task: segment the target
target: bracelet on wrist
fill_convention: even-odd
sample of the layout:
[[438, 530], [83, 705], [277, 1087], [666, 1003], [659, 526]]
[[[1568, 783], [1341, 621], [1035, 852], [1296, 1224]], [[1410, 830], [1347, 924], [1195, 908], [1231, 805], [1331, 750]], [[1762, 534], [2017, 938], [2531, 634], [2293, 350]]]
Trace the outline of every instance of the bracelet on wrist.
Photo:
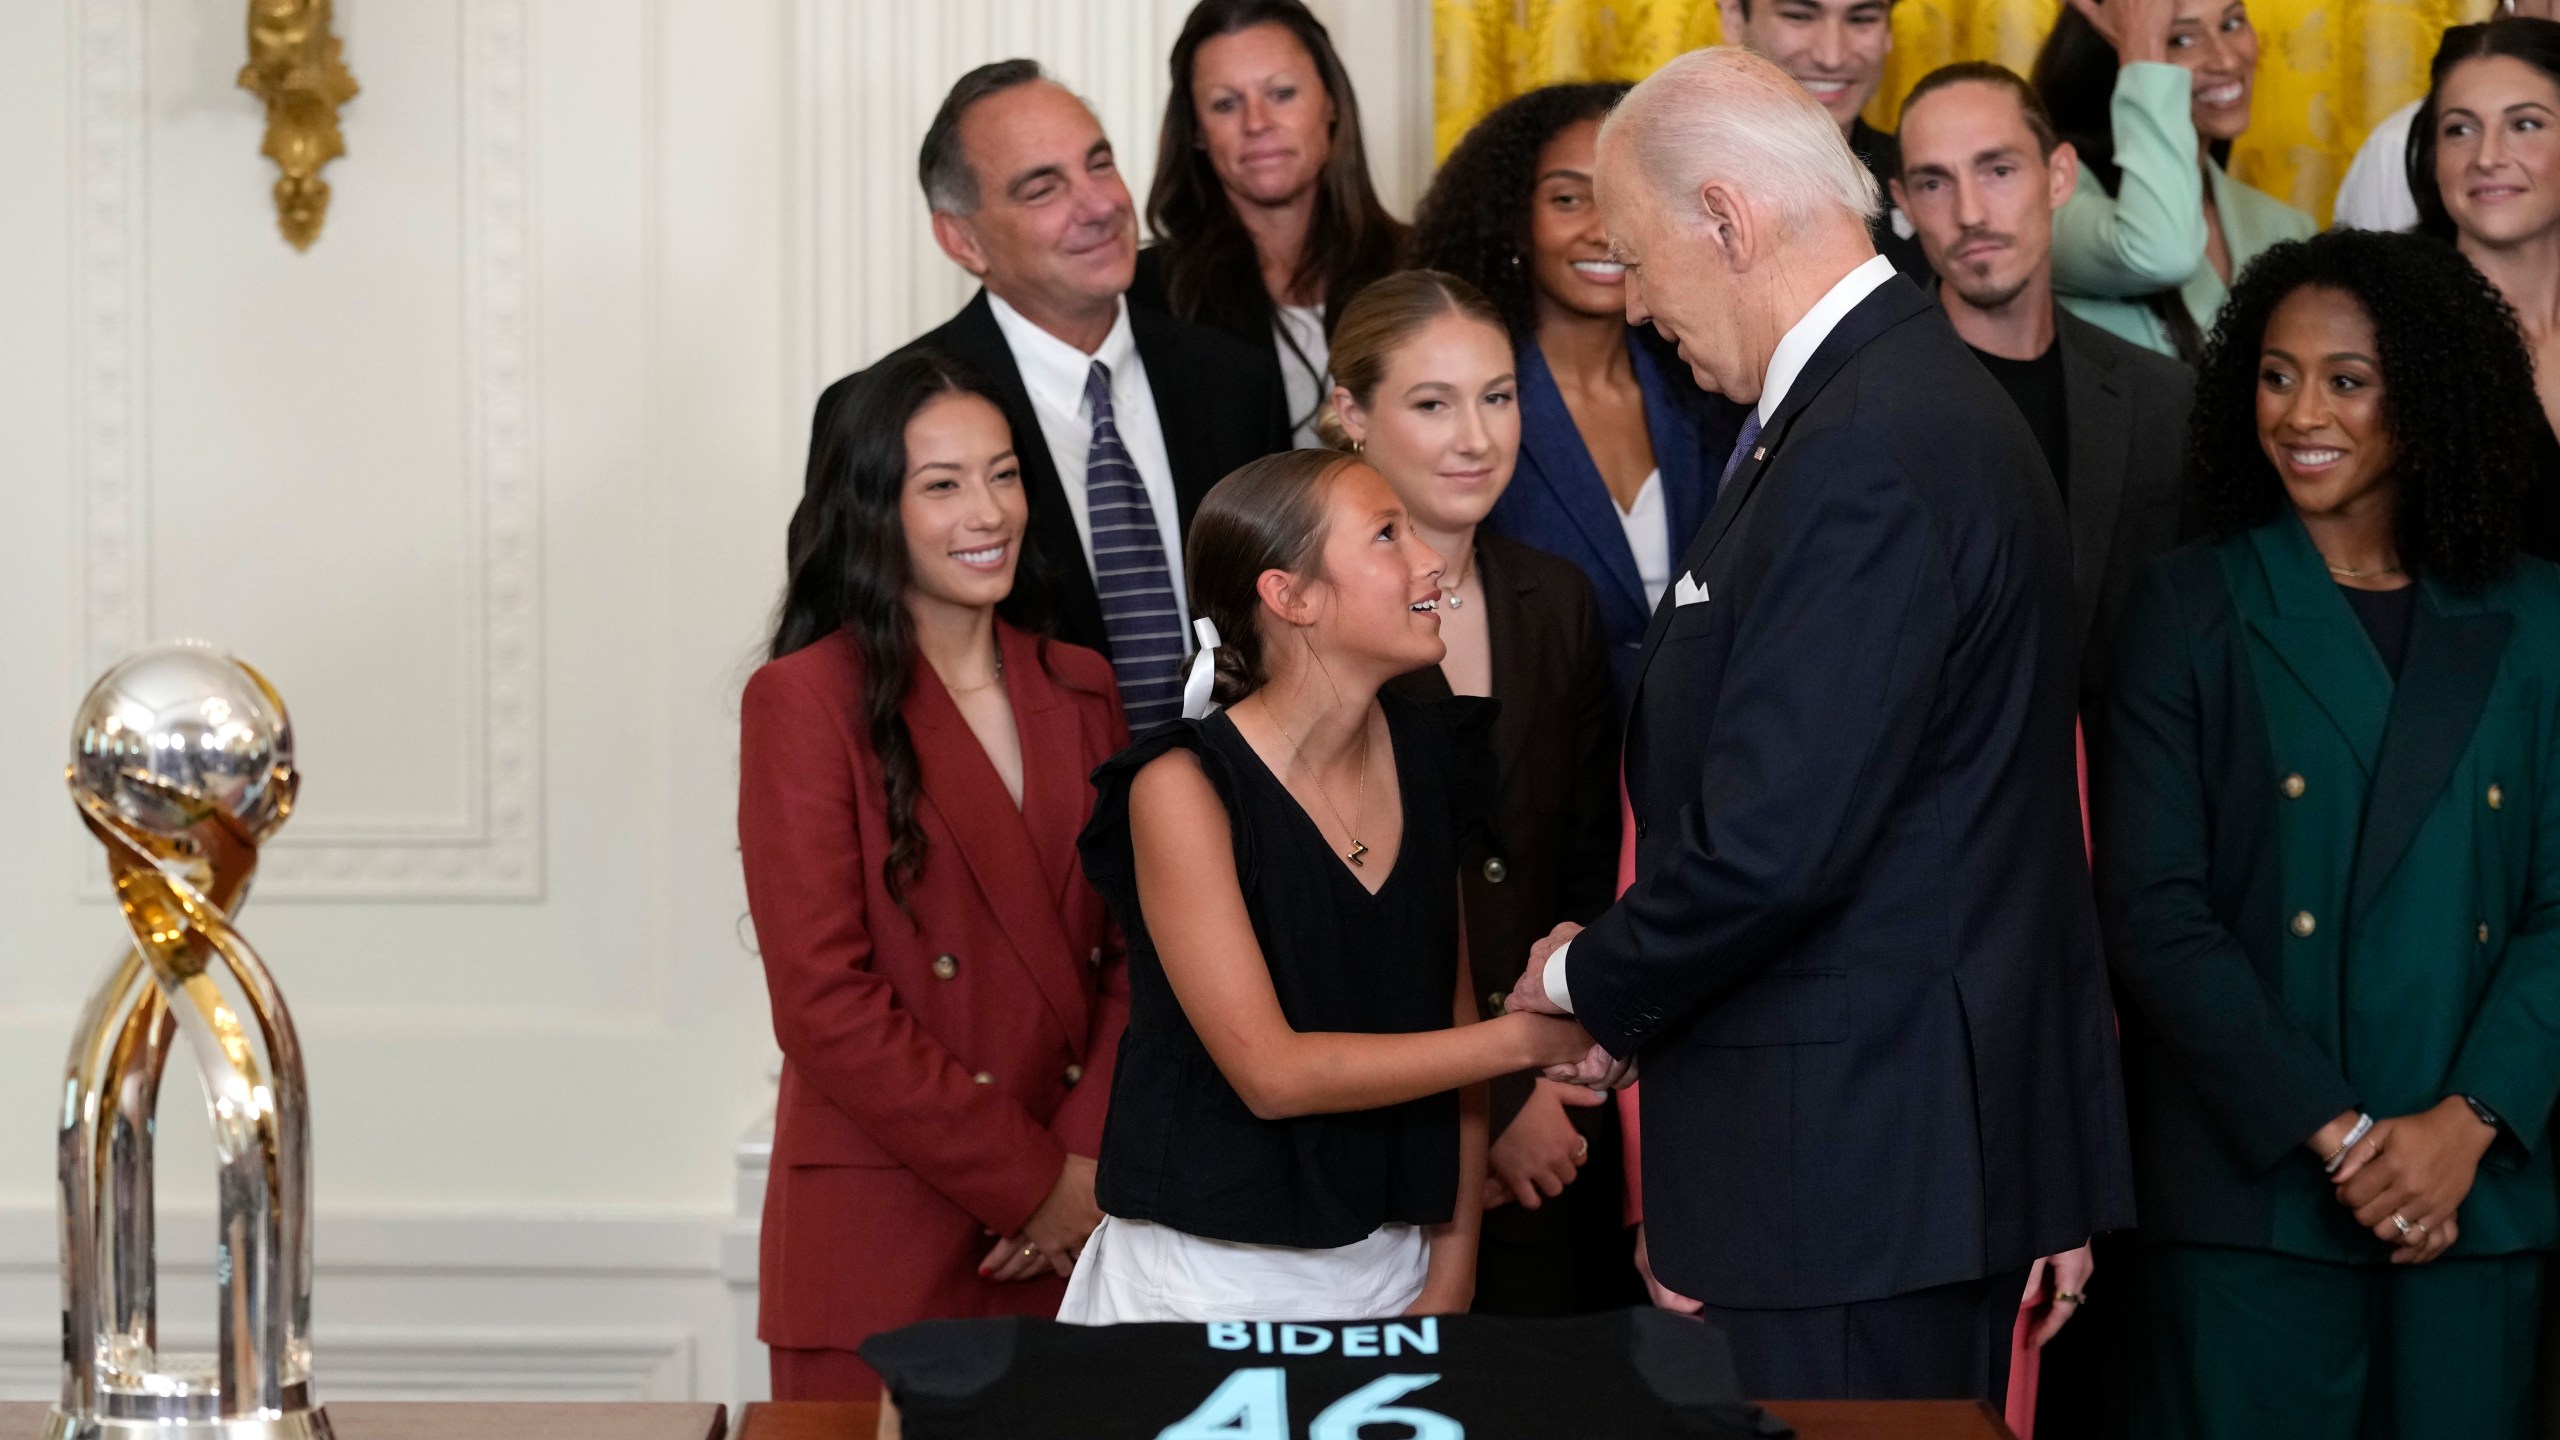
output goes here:
[[2371, 1132], [2376, 1122], [2369, 1113], [2360, 1112], [2356, 1122], [2338, 1148], [2323, 1163], [2324, 1173], [2334, 1175], [2341, 1166], [2349, 1152]]

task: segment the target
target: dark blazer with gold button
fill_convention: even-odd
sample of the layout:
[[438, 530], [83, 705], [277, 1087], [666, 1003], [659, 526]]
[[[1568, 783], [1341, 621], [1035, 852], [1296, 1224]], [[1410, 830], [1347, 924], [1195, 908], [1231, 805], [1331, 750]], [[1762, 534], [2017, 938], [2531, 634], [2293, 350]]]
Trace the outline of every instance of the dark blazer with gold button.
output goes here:
[[1055, 1313], [1062, 1281], [995, 1284], [976, 1275], [992, 1233], [1015, 1234], [1052, 1188], [1068, 1153], [1096, 1156], [1127, 999], [1125, 962], [1102, 900], [1085, 880], [1074, 845], [1093, 804], [1086, 776], [1129, 739], [1108, 664], [1097, 653], [999, 626], [1005, 678], [1023, 753], [1023, 800], [1019, 808], [931, 667], [919, 661], [903, 710], [921, 775], [916, 814], [928, 847], [903, 909], [887, 892], [880, 865], [890, 843], [879, 769], [863, 714], [860, 657], [841, 634], [760, 667], [744, 691], [739, 824], [747, 891], [784, 1062], [761, 1240], [760, 1337], [772, 1346], [851, 1350], [870, 1335], [925, 1318]]
[[[1620, 824], [1617, 785], [1619, 720], [1609, 648], [1592, 584], [1575, 564], [1480, 528], [1475, 562], [1484, 593], [1493, 693], [1500, 706], [1494, 736], [1501, 786], [1484, 830], [1462, 838], [1462, 907], [1480, 1014], [1492, 1017], [1524, 968], [1530, 946], [1562, 921], [1587, 922], [1607, 907], [1615, 892]], [[1492, 1126], [1497, 1135], [1526, 1101], [1534, 1077], [1523, 1074], [1495, 1084]], [[1390, 688], [1418, 698], [1444, 697], [1451, 692], [1436, 666], [1398, 679]]]
[[2113, 793], [2097, 855], [2112, 964], [2129, 1005], [2122, 1018], [2142, 1229], [2150, 1238], [2257, 1248], [2338, 1261], [2384, 1261], [2389, 1253], [2338, 1206], [2305, 1140], [2340, 1112], [2407, 1115], [2457, 1093], [2479, 1097], [2508, 1122], [2460, 1211], [2459, 1256], [2549, 1249], [2560, 1236], [2547, 1134], [2560, 1068], [2560, 568], [2530, 558], [2476, 596], [2422, 578], [2404, 668], [2396, 683], [2291, 513], [2246, 535], [2170, 555], [2153, 568], [2124, 628], [2103, 777]]

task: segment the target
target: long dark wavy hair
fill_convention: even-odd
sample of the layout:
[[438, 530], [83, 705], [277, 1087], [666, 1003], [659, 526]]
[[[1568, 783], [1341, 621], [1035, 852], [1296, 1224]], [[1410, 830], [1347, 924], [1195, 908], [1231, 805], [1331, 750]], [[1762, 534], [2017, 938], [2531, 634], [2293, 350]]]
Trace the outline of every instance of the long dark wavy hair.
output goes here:
[[2457, 239], [2457, 227], [2442, 199], [2436, 176], [2439, 97], [2450, 73], [2464, 61], [2500, 56], [2519, 59], [2560, 85], [2560, 21], [2509, 15], [2493, 21], [2450, 27], [2443, 35], [2431, 67], [2431, 86], [2412, 122], [2404, 158], [2408, 183], [2419, 214], [2417, 232], [2445, 241]]
[[1329, 158], [1318, 176], [1313, 219], [1292, 288], [1322, 290], [1327, 325], [1360, 287], [1395, 268], [1404, 230], [1379, 201], [1367, 165], [1357, 98], [1325, 27], [1297, 0], [1200, 0], [1182, 28], [1171, 54], [1171, 78], [1146, 216], [1153, 231], [1165, 244], [1166, 299], [1176, 316], [1231, 330], [1245, 330], [1268, 321], [1269, 308], [1256, 251], [1210, 160], [1191, 96], [1197, 53], [1208, 40], [1268, 24], [1284, 26], [1310, 56], [1334, 112]]
[[[2029, 79], [2060, 137], [2074, 146], [2084, 172], [2094, 177], [2109, 196], [2117, 195], [2121, 180], [2112, 128], [2111, 105], [2121, 61], [2113, 44], [2079, 11], [2066, 4], [2037, 54]], [[2203, 347], [2203, 331], [2174, 287], [2141, 298], [2160, 321], [2178, 357], [2194, 365]], [[2209, 150], [2217, 164], [2228, 164], [2230, 142], [2214, 141]]]
[[1490, 301], [1514, 336], [1530, 336], [1535, 330], [1535, 281], [1531, 272], [1532, 214], [1538, 157], [1556, 136], [1581, 121], [1604, 117], [1632, 87], [1622, 82], [1547, 85], [1512, 98], [1480, 119], [1449, 154], [1418, 207], [1407, 260], [1413, 268], [1441, 271], [1468, 281]]
[[2237, 280], [2221, 312], [2198, 375], [2190, 434], [2189, 474], [2200, 516], [2216, 534], [2227, 536], [2270, 522], [2290, 505], [2286, 490], [2260, 443], [2256, 410], [2261, 357], [2268, 322], [2284, 300], [2305, 287], [2329, 288], [2354, 298], [2373, 323], [2383, 390], [2382, 411], [2395, 445], [2398, 487], [2392, 524], [2404, 565], [2460, 590], [2475, 590], [2507, 573], [2518, 554], [2523, 496], [2540, 409], [2531, 362], [2515, 317], [2500, 294], [2457, 250], [2431, 239], [2406, 234], [2341, 230], [2275, 246], [2256, 259]]
[[[928, 403], [950, 394], [976, 395], [996, 405], [992, 389], [955, 360], [926, 352], [887, 359], [853, 378], [821, 423], [811, 451], [803, 495], [787, 531], [788, 576], [766, 655], [776, 660], [841, 633], [862, 660], [861, 714], [881, 773], [891, 844], [882, 862], [883, 881], [903, 909], [906, 887], [921, 871], [927, 842], [915, 815], [920, 773], [911, 735], [901, 713], [917, 663], [913, 626], [905, 601], [911, 571], [900, 511], [908, 464], [904, 441], [907, 425]], [[1024, 590], [1025, 553], [1017, 567], [1016, 594]], [[1036, 626], [1037, 616], [1008, 612], [1008, 618]]]

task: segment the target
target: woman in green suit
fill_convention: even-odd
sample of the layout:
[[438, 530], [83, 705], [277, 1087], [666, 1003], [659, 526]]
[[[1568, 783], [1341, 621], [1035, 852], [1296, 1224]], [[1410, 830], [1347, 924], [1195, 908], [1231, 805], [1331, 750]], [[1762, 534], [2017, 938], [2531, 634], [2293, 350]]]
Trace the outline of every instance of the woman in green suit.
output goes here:
[[2052, 255], [2057, 301], [2077, 315], [2137, 344], [2195, 363], [2234, 276], [2271, 245], [2309, 236], [2318, 228], [2309, 214], [2230, 177], [2224, 167], [2231, 145], [2250, 124], [2259, 46], [2244, 0], [2069, 0], [2035, 60], [2032, 83], [2082, 164], [2079, 185], [2055, 219]]
[[2510, 312], [2457, 253], [2415, 237], [2346, 231], [2275, 247], [2243, 275], [2222, 315], [2199, 378], [2191, 451], [2198, 504], [2220, 538], [2158, 562], [2124, 630], [2097, 851], [2112, 963], [2130, 1004], [2122, 1018], [2141, 1212], [2130, 1411], [2137, 1437], [2521, 1437], [2544, 1261], [2560, 1230], [2548, 1132], [2560, 1058], [2560, 569], [2517, 554], [2518, 500], [2534, 403], [2533, 374]]

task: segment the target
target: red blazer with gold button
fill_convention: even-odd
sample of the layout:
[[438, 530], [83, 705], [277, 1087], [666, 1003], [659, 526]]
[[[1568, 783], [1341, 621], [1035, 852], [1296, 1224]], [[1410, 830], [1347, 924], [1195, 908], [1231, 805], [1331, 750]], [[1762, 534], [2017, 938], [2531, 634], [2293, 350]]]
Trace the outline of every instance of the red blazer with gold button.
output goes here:
[[774, 1347], [850, 1350], [872, 1334], [924, 1318], [1054, 1313], [1063, 1289], [1055, 1278], [1000, 1285], [977, 1276], [993, 1234], [1015, 1234], [1049, 1192], [1068, 1154], [1097, 1155], [1116, 1048], [1127, 1017], [1126, 964], [1102, 900], [1083, 878], [1075, 843], [1092, 807], [1088, 774], [1129, 739], [1109, 664], [1093, 652], [998, 625], [1004, 673], [1024, 758], [1020, 809], [930, 666], [919, 660], [903, 710], [918, 762], [925, 855], [902, 908], [887, 892], [881, 868], [890, 843], [880, 772], [861, 710], [861, 657], [841, 633], [760, 667], [743, 695], [739, 830], [749, 901], [784, 1064], [761, 1238], [760, 1338]]

